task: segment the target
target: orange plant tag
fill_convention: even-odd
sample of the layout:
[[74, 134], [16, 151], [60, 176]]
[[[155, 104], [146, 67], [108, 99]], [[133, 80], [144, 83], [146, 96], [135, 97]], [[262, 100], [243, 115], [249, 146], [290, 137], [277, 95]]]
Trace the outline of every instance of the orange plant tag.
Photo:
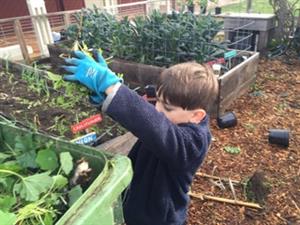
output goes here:
[[90, 127], [95, 124], [102, 121], [102, 118], [100, 114], [95, 114], [97, 115], [94, 115], [86, 119], [85, 119], [78, 123], [71, 126], [71, 129], [73, 133], [76, 133], [89, 127]]

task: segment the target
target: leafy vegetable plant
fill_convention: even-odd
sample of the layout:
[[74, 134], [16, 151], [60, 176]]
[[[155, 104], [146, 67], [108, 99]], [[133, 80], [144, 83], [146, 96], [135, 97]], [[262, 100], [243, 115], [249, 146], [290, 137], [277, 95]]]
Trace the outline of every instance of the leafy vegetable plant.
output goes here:
[[[73, 158], [69, 152], [63, 152], [59, 154], [55, 151], [54, 144], [51, 142], [44, 144], [34, 140], [32, 134], [28, 134], [23, 136], [18, 135], [14, 138], [15, 146], [10, 146], [6, 143], [1, 143], [7, 148], [1, 149], [0, 154], [0, 218], [1, 224], [12, 225], [19, 224], [42, 225], [40, 224], [51, 225], [56, 221], [62, 213], [67, 210], [70, 201], [75, 202], [78, 197], [82, 194], [82, 190], [80, 186], [76, 185], [70, 189], [69, 181], [71, 172], [73, 169]], [[72, 189], [81, 190], [74, 196]], [[73, 199], [69, 199], [71, 194]]]
[[137, 17], [131, 21], [126, 17], [119, 21], [113, 16], [105, 12], [100, 12], [96, 7], [94, 10], [90, 9], [84, 9], [77, 15], [78, 25], [72, 25], [68, 28], [67, 33], [68, 38], [74, 41], [83, 41], [89, 46], [95, 48], [102, 48], [105, 54], [123, 59], [141, 63], [163, 66], [169, 66], [177, 63], [195, 60], [199, 63], [211, 60], [223, 54], [226, 48], [225, 44], [214, 42], [214, 38], [221, 29], [222, 23], [217, 21], [211, 16], [197, 16], [191, 13], [175, 12], [169, 15], [154, 11], [147, 17]]

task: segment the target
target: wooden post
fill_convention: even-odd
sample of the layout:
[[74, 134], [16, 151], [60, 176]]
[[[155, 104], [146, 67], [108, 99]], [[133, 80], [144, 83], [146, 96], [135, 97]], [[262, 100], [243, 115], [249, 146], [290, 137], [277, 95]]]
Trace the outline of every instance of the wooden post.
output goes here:
[[14, 23], [14, 28], [16, 36], [17, 36], [18, 42], [20, 46], [23, 57], [27, 65], [28, 64], [30, 63], [30, 58], [25, 41], [21, 26], [20, 22], [19, 20], [15, 20]]
[[70, 14], [66, 13], [62, 16], [64, 16], [64, 24], [65, 30], [70, 24]]

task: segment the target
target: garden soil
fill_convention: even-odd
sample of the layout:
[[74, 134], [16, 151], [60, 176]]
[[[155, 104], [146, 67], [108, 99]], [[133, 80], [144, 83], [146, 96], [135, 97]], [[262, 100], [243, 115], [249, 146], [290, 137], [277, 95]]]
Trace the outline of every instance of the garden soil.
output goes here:
[[[215, 119], [211, 121], [213, 138], [213, 142], [206, 159], [199, 171], [203, 173], [245, 182], [249, 179], [258, 171], [264, 175], [265, 183], [268, 188], [268, 192], [261, 204], [263, 210], [257, 210], [246, 207], [206, 200], [191, 198], [191, 203], [189, 211], [188, 225], [249, 225], [255, 224], [264, 225], [300, 225], [300, 142], [299, 138], [300, 132], [300, 59], [292, 65], [288, 65], [276, 60], [272, 61], [261, 59], [259, 64], [256, 83], [249, 93], [238, 99], [228, 111], [234, 111], [238, 119], [238, 125], [234, 127], [225, 129], [218, 129]], [[202, 176], [196, 175], [191, 189], [192, 193], [199, 193], [211, 196], [233, 199], [235, 194], [236, 200], [247, 201], [243, 185], [234, 185], [234, 194], [227, 181], [221, 183], [217, 180], [211, 180]], [[269, 128], [290, 129], [290, 144], [288, 148], [269, 144], [268, 139], [268, 132]], [[240, 153], [232, 154], [225, 151], [224, 147], [240, 147]]]
[[[69, 140], [81, 135], [85, 135], [83, 131], [74, 135], [71, 131], [71, 126], [79, 122], [77, 115], [85, 111], [86, 115], [83, 119], [99, 113], [99, 112], [95, 107], [88, 103], [87, 99], [84, 99], [80, 105], [78, 105], [73, 109], [66, 109], [56, 106], [50, 106], [48, 102], [43, 101], [41, 97], [35, 92], [29, 90], [26, 82], [22, 80], [20, 75], [16, 74], [2, 74], [0, 77], [1, 80], [0, 85], [0, 114], [18, 122], [28, 128], [34, 129], [38, 127], [38, 130], [42, 133], [53, 136], [58, 136], [63, 137]], [[96, 131], [97, 135], [102, 137], [99, 144], [107, 141], [115, 137], [125, 133], [125, 129], [120, 126], [114, 121], [107, 116], [103, 115], [103, 120], [91, 127], [90, 131]], [[59, 124], [55, 122], [56, 118], [58, 118], [66, 122]], [[57, 93], [50, 95], [57, 97]]]

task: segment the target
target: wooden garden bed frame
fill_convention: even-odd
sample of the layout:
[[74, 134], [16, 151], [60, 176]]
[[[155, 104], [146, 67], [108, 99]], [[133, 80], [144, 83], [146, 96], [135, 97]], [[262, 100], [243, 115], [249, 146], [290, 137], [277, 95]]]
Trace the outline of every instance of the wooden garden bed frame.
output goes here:
[[[219, 95], [213, 109], [210, 113], [212, 117], [223, 114], [238, 97], [246, 93], [250, 87], [255, 82], [259, 56], [259, 53], [253, 52], [247, 52], [242, 52], [237, 53], [242, 56], [249, 56], [246, 60], [236, 66], [218, 78], [219, 86]], [[147, 65], [115, 59], [109, 66], [115, 72], [124, 74], [124, 80], [129, 83], [143, 86], [156, 83], [159, 75], [165, 68], [156, 66]], [[117, 154], [122, 154], [127, 155], [127, 154], [137, 139], [129, 131], [128, 133], [112, 139], [96, 147], [97, 148]], [[48, 71], [41, 70], [30, 66], [0, 58], [0, 68], [6, 69], [6, 67], [12, 72], [22, 73], [25, 68], [28, 71], [34, 71], [42, 75], [46, 75]], [[51, 59], [43, 59], [43, 61], [50, 61]], [[54, 50], [57, 52], [61, 51], [61, 47], [60, 50]]]
[[[238, 97], [246, 93], [250, 86], [254, 84], [256, 79], [256, 74], [259, 57], [259, 52], [242, 51], [238, 51], [238, 55], [247, 57], [248, 58], [218, 78], [219, 86], [219, 92], [218, 97], [213, 107], [209, 113], [213, 117], [215, 117], [224, 114], [226, 111]], [[145, 86], [151, 84], [156, 84], [160, 74], [166, 67], [161, 67], [126, 61], [126, 60], [115, 59], [108, 65], [115, 73], [123, 73], [125, 81], [131, 84], [135, 84], [141, 86]], [[50, 56], [50, 60], [52, 64], [60, 64], [61, 59], [57, 57], [63, 53], [71, 53], [68, 49], [61, 48], [56, 44], [48, 45]]]

